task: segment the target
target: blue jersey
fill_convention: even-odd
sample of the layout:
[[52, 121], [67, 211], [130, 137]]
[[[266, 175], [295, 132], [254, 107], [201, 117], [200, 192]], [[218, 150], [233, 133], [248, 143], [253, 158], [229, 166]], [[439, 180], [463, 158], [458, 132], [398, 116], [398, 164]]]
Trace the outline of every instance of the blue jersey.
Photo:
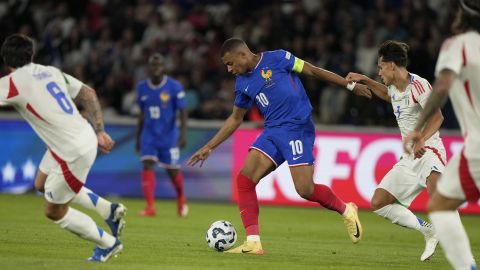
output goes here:
[[178, 81], [165, 75], [159, 86], [154, 86], [150, 80], [145, 80], [138, 83], [137, 88], [137, 102], [141, 110], [144, 114], [144, 123], [141, 137], [142, 143], [149, 143], [156, 141], [167, 147], [173, 147], [177, 143], [179, 132], [176, 126], [176, 111], [185, 107], [185, 93], [182, 86]]
[[259, 64], [249, 73], [237, 76], [235, 90], [235, 106], [246, 109], [249, 109], [254, 101], [265, 118], [265, 127], [271, 127], [292, 124], [303, 124], [309, 121], [311, 113], [312, 107], [297, 73], [302, 71], [304, 62], [290, 53], [284, 50], [262, 52]]

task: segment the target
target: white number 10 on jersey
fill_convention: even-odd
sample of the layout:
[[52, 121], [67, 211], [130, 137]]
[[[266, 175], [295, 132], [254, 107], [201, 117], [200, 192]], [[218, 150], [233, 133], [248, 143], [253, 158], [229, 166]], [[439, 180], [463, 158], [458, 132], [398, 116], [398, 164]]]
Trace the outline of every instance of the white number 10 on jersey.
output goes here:
[[298, 155], [303, 153], [303, 146], [302, 141], [298, 140], [291, 140], [289, 143], [292, 149], [293, 156]]

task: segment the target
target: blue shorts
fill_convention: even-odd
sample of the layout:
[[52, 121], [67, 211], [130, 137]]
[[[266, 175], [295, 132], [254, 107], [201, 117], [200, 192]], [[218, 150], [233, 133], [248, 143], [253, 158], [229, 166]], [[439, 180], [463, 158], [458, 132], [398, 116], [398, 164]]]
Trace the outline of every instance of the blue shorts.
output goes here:
[[258, 150], [270, 159], [275, 165], [277, 167], [285, 161], [287, 161], [289, 166], [312, 165], [314, 162], [313, 151], [315, 136], [315, 130], [313, 122], [310, 119], [307, 123], [300, 125], [295, 125], [272, 127], [264, 130], [264, 131], [256, 140], [250, 148]]
[[157, 162], [159, 166], [169, 169], [179, 169], [180, 167], [179, 161], [180, 157], [180, 152], [178, 147], [171, 147], [159, 146], [154, 142], [150, 143], [142, 141], [140, 150], [141, 154], [141, 160], [153, 160]]

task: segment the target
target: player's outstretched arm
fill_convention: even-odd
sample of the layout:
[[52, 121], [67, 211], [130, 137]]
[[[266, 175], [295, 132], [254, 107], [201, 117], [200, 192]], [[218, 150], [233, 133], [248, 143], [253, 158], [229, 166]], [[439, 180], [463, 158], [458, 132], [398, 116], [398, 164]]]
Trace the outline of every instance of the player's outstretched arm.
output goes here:
[[224, 141], [233, 134], [233, 133], [242, 123], [247, 110], [234, 105], [232, 113], [228, 118], [222, 127], [210, 141], [204, 146], [200, 149], [188, 160], [187, 165], [193, 166], [199, 162], [200, 162], [200, 168], [213, 150]]
[[391, 103], [391, 98], [388, 94], [388, 91], [387, 86], [376, 81], [372, 79], [365, 75], [352, 72], [351, 72], [347, 75], [346, 79], [349, 83], [358, 82], [359, 82], [366, 85], [375, 95], [384, 100], [390, 103]]
[[[346, 79], [342, 77], [337, 74], [321, 68], [315, 66], [307, 62], [305, 62], [302, 69], [301, 74], [303, 74], [327, 81], [343, 88], [347, 88], [348, 83]], [[368, 98], [372, 97], [371, 91], [363, 84], [356, 84], [353, 89], [348, 89], [353, 91], [353, 93], [359, 96], [364, 96]]]
[[104, 127], [103, 116], [100, 104], [96, 94], [94, 90], [88, 86], [84, 84], [77, 95], [74, 100], [75, 103], [82, 106], [84, 109], [84, 115], [90, 123], [94, 130], [97, 135], [99, 147], [102, 152], [106, 153], [110, 152], [113, 147], [114, 142], [106, 132], [105, 133]]
[[404, 151], [407, 153], [411, 153], [413, 149], [415, 144], [422, 139], [422, 132], [421, 132], [425, 125], [430, 119], [446, 101], [448, 97], [448, 92], [456, 76], [454, 72], [450, 70], [444, 69], [440, 73], [435, 82], [432, 93], [430, 95], [420, 116], [417, 120], [417, 123], [415, 128], [405, 139], [403, 143]]

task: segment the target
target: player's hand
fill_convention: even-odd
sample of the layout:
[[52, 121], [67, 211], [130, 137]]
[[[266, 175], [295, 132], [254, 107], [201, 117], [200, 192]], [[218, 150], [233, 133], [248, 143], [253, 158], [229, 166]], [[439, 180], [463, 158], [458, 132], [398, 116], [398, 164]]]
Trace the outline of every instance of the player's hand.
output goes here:
[[354, 94], [359, 96], [363, 96], [368, 98], [370, 99], [372, 98], [372, 94], [370, 89], [365, 85], [357, 83], [354, 88], [353, 91]]
[[97, 133], [97, 138], [99, 147], [102, 153], [109, 153], [112, 149], [115, 143], [112, 139], [105, 131], [100, 131], [102, 132]]
[[363, 81], [365, 76], [361, 74], [352, 72], [349, 72], [347, 76], [345, 78], [349, 83], [352, 82], [361, 82]]
[[177, 142], [177, 146], [180, 148], [184, 148], [186, 145], [186, 138], [184, 134], [181, 134]]
[[424, 148], [425, 142], [423, 138], [419, 138], [416, 142], [413, 148], [413, 151], [415, 158], [420, 158], [425, 154], [426, 150], [425, 146]]
[[200, 163], [200, 167], [202, 167], [204, 162], [209, 156], [211, 154], [212, 150], [209, 146], [204, 146], [199, 150], [188, 160], [187, 164], [190, 166], [195, 166], [199, 161]]
[[412, 132], [408, 134], [403, 143], [403, 146], [405, 153], [410, 154], [411, 154], [413, 150], [415, 145], [418, 141], [422, 140], [420, 132], [416, 131], [412, 131]]

